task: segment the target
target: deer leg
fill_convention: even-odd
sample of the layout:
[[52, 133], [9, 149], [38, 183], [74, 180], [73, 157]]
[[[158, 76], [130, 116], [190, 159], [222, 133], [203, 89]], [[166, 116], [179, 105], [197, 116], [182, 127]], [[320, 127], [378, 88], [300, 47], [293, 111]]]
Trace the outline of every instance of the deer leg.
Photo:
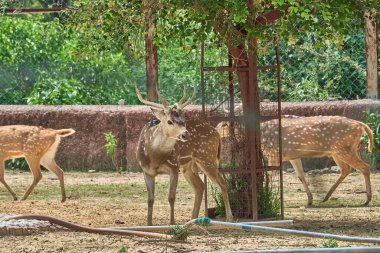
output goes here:
[[216, 164], [214, 164], [207, 168], [201, 168], [204, 172], [212, 181], [218, 185], [222, 193], [223, 199], [225, 204], [226, 218], [227, 221], [231, 222], [233, 221], [233, 217], [231, 209], [230, 204], [227, 187], [225, 183], [225, 181], [221, 176], [218, 169]]
[[294, 160], [289, 160], [290, 164], [291, 163], [295, 170], [297, 176], [301, 182], [302, 183], [307, 195], [308, 199], [307, 205], [312, 205], [313, 199], [312, 193], [311, 192], [306, 181], [301, 159], [296, 159]]
[[29, 157], [25, 157], [25, 158], [34, 177], [32, 184], [30, 186], [23, 196], [21, 200], [26, 200], [29, 195], [41, 179], [42, 178], [42, 174], [40, 168], [40, 159], [36, 157], [32, 157], [28, 156]]
[[343, 161], [362, 173], [365, 179], [367, 197], [367, 201], [363, 205], [368, 205], [371, 200], [372, 196], [371, 188], [370, 175], [370, 165], [369, 165], [361, 160], [358, 156], [356, 152], [353, 153], [348, 155], [346, 155], [343, 157], [339, 157], [339, 159], [343, 160]]
[[176, 169], [172, 169], [170, 172], [170, 180], [169, 195], [168, 199], [170, 206], [170, 224], [173, 225], [175, 224], [174, 213], [174, 207], [176, 195], [176, 191], [178, 183], [178, 170]]
[[12, 195], [14, 200], [17, 200], [17, 198], [16, 194], [10, 187], [6, 182], [4, 176], [4, 160], [1, 159], [2, 163], [1, 161], [0, 168], [0, 182], [3, 183], [3, 184], [6, 188], [11, 194]]
[[51, 157], [47, 156], [44, 156], [41, 161], [41, 164], [50, 171], [54, 173], [57, 177], [59, 179], [61, 191], [61, 202], [65, 202], [66, 198], [64, 182], [64, 174], [62, 170]]
[[189, 163], [184, 166], [183, 167], [183, 174], [186, 180], [192, 187], [195, 193], [194, 208], [193, 206], [192, 219], [198, 218], [197, 217], [199, 216], [200, 208], [202, 202], [203, 194], [205, 187], [203, 182], [201, 179], [198, 174], [194, 173], [191, 167], [190, 163]]
[[144, 172], [144, 177], [148, 193], [148, 209], [147, 224], [150, 226], [154, 224], [152, 222], [153, 212], [154, 197], [155, 191], [155, 177], [149, 175], [145, 173]]
[[342, 160], [338, 158], [333, 156], [333, 158], [336, 164], [340, 167], [341, 171], [341, 174], [337, 181], [334, 184], [330, 189], [326, 195], [322, 202], [324, 202], [328, 200], [332, 194], [343, 180], [345, 179], [350, 172], [350, 165], [349, 165]]

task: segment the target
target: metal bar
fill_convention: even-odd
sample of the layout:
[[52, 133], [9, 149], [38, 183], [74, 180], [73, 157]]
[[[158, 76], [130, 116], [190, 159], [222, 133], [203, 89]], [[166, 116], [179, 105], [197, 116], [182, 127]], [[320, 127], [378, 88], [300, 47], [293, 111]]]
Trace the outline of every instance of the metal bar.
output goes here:
[[[116, 227], [112, 227], [106, 228], [104, 229], [122, 230], [126, 230], [145, 231], [162, 231], [169, 230], [178, 226], [183, 227], [187, 226], [185, 225], [160, 225], [158, 226], [138, 226]], [[285, 226], [294, 225], [294, 224], [293, 220], [275, 220], [273, 221], [269, 221], [247, 222], [242, 222], [240, 223], [250, 225], [265, 226]], [[226, 229], [230, 228], [236, 229], [235, 227], [227, 226], [211, 226], [206, 229], [212, 229], [210, 230], [219, 229]]]
[[[223, 173], [234, 174], [249, 174], [251, 173], [248, 169], [250, 168], [242, 169], [231, 169], [219, 168], [219, 171]], [[279, 166], [266, 166], [265, 168], [257, 169], [257, 172], [265, 172], [279, 170], [282, 168]]]
[[[229, 102], [230, 110], [229, 115], [230, 113], [230, 119], [231, 119], [235, 116], [234, 109], [234, 94], [233, 77], [233, 72], [231, 71], [228, 72], [229, 84], [229, 95], [230, 99]], [[228, 67], [232, 68], [232, 65], [233, 63], [230, 51], [228, 49]]]
[[[210, 116], [209, 119], [215, 121], [227, 121], [231, 118], [228, 116], [222, 116], [217, 115], [213, 116]], [[262, 121], [272, 120], [275, 119], [279, 119], [279, 117], [278, 116], [270, 115], [266, 115], [262, 116], [259, 116], [259, 119]], [[242, 116], [233, 116], [234, 120], [237, 121], [242, 122], [244, 119], [244, 117]]]
[[[257, 189], [257, 169], [260, 169], [261, 167], [259, 155], [260, 143], [260, 122], [259, 118], [260, 112], [260, 104], [258, 88], [258, 80], [257, 76], [258, 72], [257, 67], [257, 40], [253, 38], [249, 40], [248, 53], [248, 65], [250, 69], [248, 73], [249, 78], [248, 93], [248, 102], [249, 106], [248, 113], [248, 126], [251, 128], [248, 130], [249, 136], [248, 141], [250, 156], [249, 154], [250, 161], [251, 177], [252, 183], [251, 187], [252, 193], [252, 220], [258, 220]], [[249, 0], [250, 3], [253, 0]]]
[[325, 253], [346, 252], [355, 253], [359, 253], [376, 252], [380, 252], [380, 247], [341, 247], [339, 248], [315, 248], [293, 249], [282, 249], [262, 250], [258, 250], [236, 251], [231, 251], [207, 252], [210, 253], [233, 253], [273, 253]]
[[58, 7], [54, 8], [42, 8], [18, 9], [13, 8], [7, 9], [4, 10], [4, 13], [10, 15], [24, 14], [35, 13], [49, 13], [60, 12], [70, 10], [72, 10], [73, 9]]
[[[205, 119], [206, 117], [206, 112], [205, 103], [206, 105], [205, 96], [205, 87], [204, 68], [204, 42], [202, 42], [201, 45], [201, 83], [202, 101], [202, 114]], [[204, 207], [205, 216], [208, 216], [208, 198], [207, 181], [207, 177], [205, 173], [204, 176], [204, 184], [205, 188], [204, 192], [204, 196], [205, 209]]]
[[208, 224], [217, 225], [222, 225], [238, 227], [245, 230], [249, 230], [268, 231], [272, 232], [290, 234], [298, 236], [304, 236], [320, 238], [325, 238], [323, 239], [329, 238], [338, 240], [343, 241], [355, 242], [366, 243], [380, 243], [380, 238], [370, 238], [354, 236], [340, 235], [325, 233], [307, 231], [291, 229], [284, 228], [270, 227], [261, 226], [235, 223], [210, 220]]
[[218, 66], [216, 67], [204, 67], [204, 71], [226, 71], [230, 72], [241, 71], [249, 71], [249, 68], [247, 67], [243, 67], [237, 66], [233, 67], [227, 66]]
[[266, 172], [270, 171], [281, 170], [281, 166], [267, 166], [259, 169], [257, 169], [257, 172]]
[[250, 170], [244, 169], [228, 169], [220, 168], [219, 171], [223, 173], [236, 174], [250, 174], [251, 172]]
[[206, 115], [205, 108], [205, 86], [204, 69], [204, 42], [202, 42], [201, 47], [201, 83], [202, 101], [202, 111], [204, 117]]
[[208, 197], [207, 180], [207, 176], [208, 175], [204, 174], [204, 185], [205, 189], [204, 192], [205, 198], [204, 203], [205, 201], [205, 215], [206, 217], [210, 216], [208, 214], [208, 199], [207, 195]]
[[277, 92], [278, 98], [278, 107], [279, 135], [279, 141], [278, 139], [279, 147], [279, 151], [280, 173], [280, 198], [281, 208], [280, 212], [281, 212], [280, 216], [283, 220], [284, 218], [284, 202], [283, 181], [283, 172], [282, 165], [283, 167], [282, 158], [282, 118], [281, 97], [281, 71], [280, 56], [278, 42], [276, 34], [276, 30], [275, 23], [272, 24], [273, 34], [273, 39], [275, 47], [276, 54], [277, 76], [278, 94]]

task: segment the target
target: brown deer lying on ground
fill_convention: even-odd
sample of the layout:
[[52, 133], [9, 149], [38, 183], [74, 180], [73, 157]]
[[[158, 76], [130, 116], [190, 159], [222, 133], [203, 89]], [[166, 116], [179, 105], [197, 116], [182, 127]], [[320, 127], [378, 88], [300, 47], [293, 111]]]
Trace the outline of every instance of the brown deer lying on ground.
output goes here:
[[[361, 172], [365, 179], [367, 197], [366, 206], [370, 201], [372, 196], [371, 192], [370, 173], [370, 166], [359, 158], [357, 151], [361, 137], [365, 131], [369, 138], [369, 143], [368, 150], [371, 151], [373, 144], [373, 133], [367, 125], [358, 121], [339, 116], [317, 116], [313, 117], [282, 117], [282, 161], [290, 161], [305, 189], [308, 197], [307, 205], [311, 205], [313, 200], [312, 194], [305, 179], [301, 158], [310, 157], [319, 157], [328, 156], [333, 158], [336, 163], [341, 169], [341, 174], [336, 182], [327, 193], [323, 201], [327, 201], [334, 191], [350, 172], [350, 166]], [[272, 165], [278, 161], [275, 160], [278, 147], [278, 122], [273, 120], [261, 123], [262, 152], [268, 160], [268, 164]], [[224, 138], [228, 136], [228, 122], [221, 122], [217, 127], [218, 131]]]
[[188, 105], [195, 96], [196, 93], [195, 86], [193, 96], [183, 104], [186, 94], [185, 86], [183, 96], [178, 103], [173, 106], [169, 106], [167, 102], [159, 96], [161, 104], [154, 103], [143, 99], [136, 85], [135, 87], [136, 93], [140, 101], [144, 104], [151, 106], [153, 113], [158, 119], [145, 125], [141, 132], [136, 153], [137, 160], [143, 171], [148, 193], [148, 212], [147, 221], [148, 225], [152, 225], [152, 219], [155, 188], [155, 177], [159, 174], [170, 174], [170, 180], [169, 196], [168, 200], [170, 205], [170, 223], [174, 225], [174, 206], [179, 170], [181, 170], [185, 178], [195, 191], [195, 200], [192, 214], [192, 218], [198, 217], [202, 200], [204, 189], [204, 184], [198, 174], [198, 169], [200, 169], [214, 182], [218, 185], [222, 193], [226, 209], [226, 217], [229, 222], [233, 219], [226, 187], [225, 183], [218, 170], [220, 147], [220, 137], [216, 129], [204, 121], [196, 120], [186, 120], [183, 112], [183, 108]]
[[55, 174], [58, 178], [60, 182], [61, 192], [61, 201], [64, 202], [66, 198], [65, 194], [63, 172], [61, 168], [55, 163], [55, 157], [61, 137], [65, 137], [75, 133], [74, 129], [62, 129], [58, 130], [39, 127], [35, 126], [17, 125], [12, 125], [8, 126], [0, 126], [0, 158], [1, 162], [0, 169], [0, 180], [11, 194], [16, 201], [17, 197], [15, 193], [4, 180], [4, 171], [5, 161], [11, 159], [24, 157], [34, 177], [33, 182], [23, 196], [22, 200], [26, 199], [42, 177], [40, 166], [40, 164]]

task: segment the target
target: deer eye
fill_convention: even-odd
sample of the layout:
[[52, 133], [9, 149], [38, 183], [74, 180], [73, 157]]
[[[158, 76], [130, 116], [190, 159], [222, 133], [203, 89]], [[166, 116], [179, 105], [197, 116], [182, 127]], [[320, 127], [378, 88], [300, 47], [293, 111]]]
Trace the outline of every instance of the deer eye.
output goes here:
[[166, 122], [170, 125], [173, 125], [173, 122], [170, 120], [169, 120]]

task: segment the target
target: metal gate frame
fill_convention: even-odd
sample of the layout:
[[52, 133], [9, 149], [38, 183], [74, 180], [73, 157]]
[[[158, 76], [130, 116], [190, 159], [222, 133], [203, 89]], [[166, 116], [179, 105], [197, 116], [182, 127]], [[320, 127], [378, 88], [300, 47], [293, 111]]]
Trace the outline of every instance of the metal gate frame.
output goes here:
[[[283, 183], [281, 129], [281, 91], [280, 68], [280, 58], [277, 37], [275, 31], [275, 20], [271, 21], [273, 32], [273, 42], [275, 46], [276, 60], [276, 65], [258, 66], [256, 50], [253, 52], [248, 52], [248, 66], [244, 67], [238, 66], [233, 66], [233, 60], [229, 51], [228, 54], [228, 66], [218, 66], [210, 67], [204, 66], [204, 42], [201, 46], [201, 76], [202, 98], [202, 112], [204, 117], [209, 120], [223, 120], [236, 121], [237, 117], [234, 114], [234, 99], [233, 72], [242, 71], [248, 72], [248, 91], [246, 91], [248, 95], [248, 102], [249, 112], [243, 118], [248, 139], [247, 146], [248, 153], [247, 158], [250, 163], [249, 168], [239, 168], [233, 171], [224, 169], [219, 169], [223, 173], [231, 173], [250, 174], [252, 179], [251, 185], [252, 187], [252, 220], [258, 220], [257, 189], [257, 174], [268, 171], [278, 170], [280, 175], [280, 218], [284, 219]], [[206, 112], [205, 89], [205, 72], [211, 72], [214, 71], [221, 71], [228, 72], [229, 86], [229, 100], [230, 108], [229, 117], [218, 117], [208, 116]], [[272, 120], [273, 118], [279, 121], [279, 166], [263, 166], [260, 161], [260, 148], [261, 144], [260, 137], [260, 122], [263, 120]], [[258, 79], [258, 72], [267, 70], [276, 68], [277, 74], [277, 94], [278, 98], [277, 105], [278, 106], [277, 115], [273, 116], [264, 116], [260, 115], [260, 107]], [[207, 216], [208, 199], [207, 198], [207, 176], [204, 174], [205, 190], [205, 215]], [[257, 41], [255, 37], [249, 40], [249, 48], [257, 48]], [[266, 20], [265, 24], [269, 23]]]

